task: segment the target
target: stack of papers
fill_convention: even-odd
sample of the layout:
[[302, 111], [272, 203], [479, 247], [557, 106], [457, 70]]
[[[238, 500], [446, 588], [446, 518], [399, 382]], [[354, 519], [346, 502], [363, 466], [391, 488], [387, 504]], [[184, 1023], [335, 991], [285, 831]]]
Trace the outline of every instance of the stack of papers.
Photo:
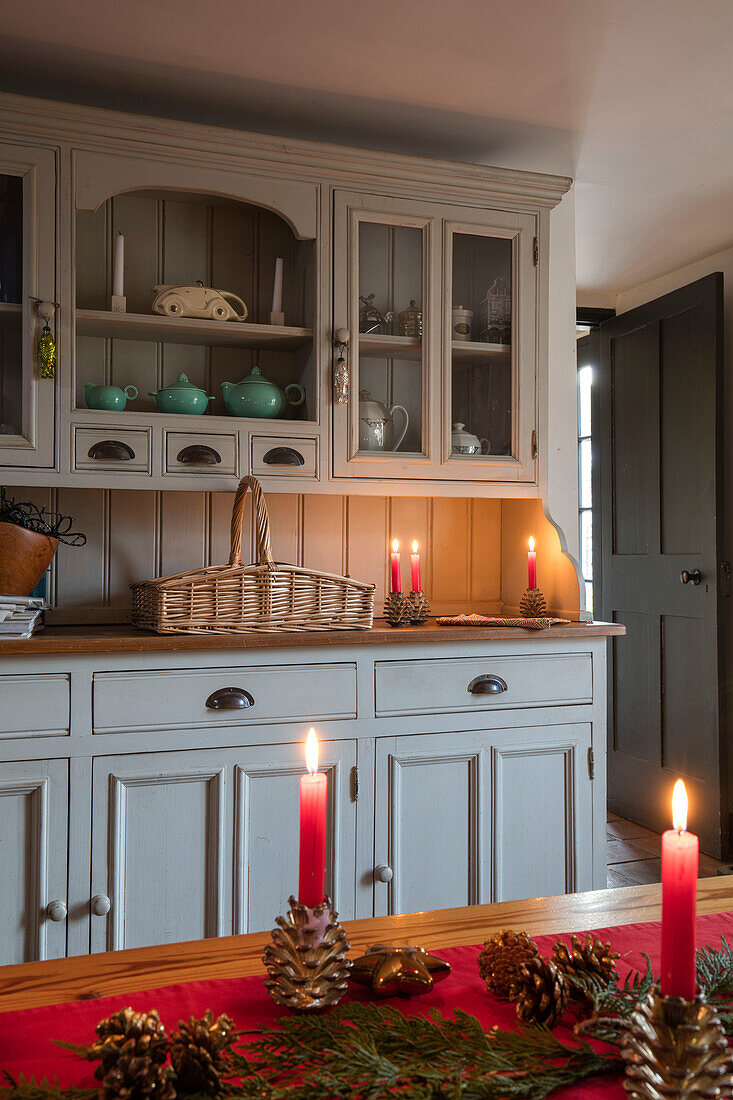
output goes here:
[[28, 597], [0, 594], [0, 637], [28, 638], [39, 629], [43, 628], [43, 610], [49, 606], [41, 597]]

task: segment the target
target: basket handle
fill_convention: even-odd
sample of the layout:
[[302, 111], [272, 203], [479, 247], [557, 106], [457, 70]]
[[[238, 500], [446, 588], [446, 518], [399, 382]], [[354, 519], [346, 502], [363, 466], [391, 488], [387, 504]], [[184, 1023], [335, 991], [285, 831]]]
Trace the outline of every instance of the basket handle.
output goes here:
[[269, 517], [263, 492], [259, 482], [253, 475], [247, 475], [241, 479], [236, 492], [232, 513], [231, 534], [230, 565], [241, 565], [242, 526], [245, 500], [248, 488], [252, 492], [256, 523], [256, 550], [258, 562], [263, 565], [274, 565], [271, 543]]

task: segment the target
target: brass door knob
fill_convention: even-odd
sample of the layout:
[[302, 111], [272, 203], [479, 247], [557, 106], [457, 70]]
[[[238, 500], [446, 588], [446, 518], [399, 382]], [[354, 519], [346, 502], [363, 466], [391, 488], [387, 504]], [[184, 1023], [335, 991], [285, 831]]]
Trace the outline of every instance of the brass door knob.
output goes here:
[[691, 583], [696, 586], [701, 583], [702, 575], [699, 569], [696, 569], [691, 571], [683, 570], [680, 575], [681, 583], [686, 584]]

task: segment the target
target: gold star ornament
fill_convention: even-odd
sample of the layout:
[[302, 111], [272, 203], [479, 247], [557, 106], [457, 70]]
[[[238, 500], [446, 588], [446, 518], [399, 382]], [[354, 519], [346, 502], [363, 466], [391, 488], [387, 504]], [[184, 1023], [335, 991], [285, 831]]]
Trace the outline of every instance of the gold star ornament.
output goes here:
[[434, 983], [446, 977], [451, 971], [450, 965], [439, 957], [428, 953], [421, 946], [391, 946], [378, 944], [371, 946], [364, 955], [354, 961], [349, 976], [350, 980], [369, 988], [378, 996], [386, 997], [398, 994], [405, 996], [432, 991]]

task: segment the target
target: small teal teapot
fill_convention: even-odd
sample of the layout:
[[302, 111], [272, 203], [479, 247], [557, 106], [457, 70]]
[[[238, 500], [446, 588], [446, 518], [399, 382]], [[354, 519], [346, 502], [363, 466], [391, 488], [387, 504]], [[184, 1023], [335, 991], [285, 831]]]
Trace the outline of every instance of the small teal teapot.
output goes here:
[[189, 382], [185, 373], [180, 373], [175, 382], [156, 392], [149, 390], [149, 395], [155, 397], [158, 409], [163, 413], [194, 414], [199, 415], [205, 412], [209, 401], [214, 398], [206, 394], [204, 390]]
[[[304, 403], [306, 395], [303, 387], [295, 383], [287, 385], [283, 391], [274, 383], [263, 377], [258, 366], [254, 366], [249, 376], [238, 383], [222, 382], [221, 387], [225, 406], [230, 415], [241, 417], [272, 418], [282, 417], [288, 406], [297, 407]], [[296, 394], [298, 398], [290, 398], [291, 391]]]
[[112, 385], [96, 385], [88, 382], [85, 386], [85, 399], [87, 407], [92, 410], [121, 411], [125, 409], [127, 401], [136, 399], [138, 395], [138, 389], [132, 385], [122, 388]]

